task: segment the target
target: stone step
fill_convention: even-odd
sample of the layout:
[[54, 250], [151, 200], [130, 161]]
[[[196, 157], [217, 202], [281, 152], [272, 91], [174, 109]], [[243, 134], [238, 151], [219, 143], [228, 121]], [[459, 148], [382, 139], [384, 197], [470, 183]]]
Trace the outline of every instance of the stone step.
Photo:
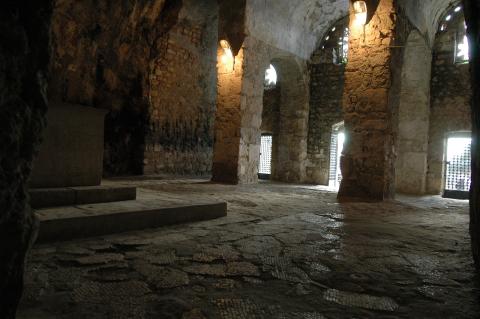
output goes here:
[[98, 203], [117, 202], [119, 201], [136, 200], [136, 187], [122, 186], [91, 186], [89, 187], [76, 187], [54, 188], [45, 188], [31, 189], [29, 190], [30, 198], [30, 204], [34, 209], [50, 207], [69, 206]]
[[86, 205], [73, 207], [42, 209], [35, 212], [40, 221], [40, 228], [37, 242], [49, 242], [91, 237], [159, 227], [183, 223], [208, 220], [227, 216], [227, 204], [222, 202], [174, 203], [154, 203], [147, 201], [128, 201], [118, 203]]

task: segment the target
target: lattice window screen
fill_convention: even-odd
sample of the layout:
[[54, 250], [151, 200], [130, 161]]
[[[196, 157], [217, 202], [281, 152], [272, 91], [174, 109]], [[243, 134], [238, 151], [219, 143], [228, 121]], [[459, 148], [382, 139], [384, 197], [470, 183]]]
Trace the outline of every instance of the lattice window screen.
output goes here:
[[330, 169], [329, 180], [331, 181], [335, 181], [337, 177], [337, 162], [338, 142], [338, 131], [332, 131], [331, 137], [330, 156]]
[[272, 136], [270, 135], [262, 135], [261, 140], [261, 150], [260, 157], [259, 170], [259, 174], [271, 175], [271, 169], [272, 147]]
[[445, 190], [464, 191], [469, 191], [471, 182], [471, 138], [449, 138], [447, 145], [446, 179], [445, 184]]

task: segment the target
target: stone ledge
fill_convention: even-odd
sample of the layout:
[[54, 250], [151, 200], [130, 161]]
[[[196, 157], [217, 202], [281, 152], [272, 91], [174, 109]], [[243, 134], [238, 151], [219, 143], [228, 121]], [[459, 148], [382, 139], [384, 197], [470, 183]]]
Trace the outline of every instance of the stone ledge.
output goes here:
[[75, 187], [29, 189], [30, 199], [30, 205], [34, 208], [38, 209], [41, 208], [77, 205], [112, 202], [132, 200], [136, 200], [136, 187], [101, 186], [93, 186], [89, 187]]
[[[106, 206], [101, 204], [82, 207], [72, 207], [38, 210], [36, 214], [40, 221], [40, 228], [37, 242], [44, 242], [61, 241], [79, 238], [92, 237], [165, 226], [183, 223], [208, 220], [227, 216], [227, 203], [223, 202], [212, 203], [167, 205], [154, 208], [134, 202], [127, 202], [121, 206], [107, 210], [101, 209]], [[119, 205], [115, 202], [112, 206]]]

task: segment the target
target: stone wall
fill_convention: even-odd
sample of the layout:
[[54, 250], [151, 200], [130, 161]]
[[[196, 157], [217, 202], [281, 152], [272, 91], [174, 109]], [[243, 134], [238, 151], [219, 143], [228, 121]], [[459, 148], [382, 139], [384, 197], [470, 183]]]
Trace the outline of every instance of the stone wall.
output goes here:
[[[105, 147], [104, 166], [106, 175], [139, 174], [143, 172], [143, 152], [148, 121], [148, 81], [150, 59], [158, 52], [155, 43], [157, 38], [175, 24], [178, 8], [169, 6], [164, 0], [131, 2], [119, 2], [107, 0], [97, 1], [90, 0], [84, 1], [56, 0], [52, 20], [52, 35], [53, 53], [49, 84], [49, 96], [52, 101], [92, 106], [109, 110], [105, 123]], [[172, 18], [167, 19], [169, 10], [163, 9], [171, 9]]]
[[176, 25], [165, 36], [160, 39], [160, 48], [158, 57], [154, 60], [150, 80], [150, 128], [146, 143], [145, 158], [145, 173], [163, 173], [204, 175], [211, 173], [213, 141], [213, 126], [215, 114], [216, 90], [216, 76], [215, 67], [216, 63], [217, 29], [217, 21], [215, 15], [217, 9], [214, 1], [201, 1], [185, 0]]
[[[448, 133], [459, 131], [471, 131], [471, 125], [470, 107], [471, 93], [469, 64], [458, 64], [454, 63], [455, 40], [455, 28], [447, 28], [446, 32], [439, 32], [434, 43], [432, 67], [430, 123], [429, 128], [430, 132], [430, 136], [428, 148], [428, 161], [427, 192], [431, 194], [440, 194], [443, 189], [445, 138]], [[459, 15], [456, 17], [463, 20], [463, 16]]]
[[262, 134], [265, 133], [274, 134], [278, 134], [278, 123], [280, 115], [280, 108], [281, 88], [278, 83], [275, 87], [265, 88], [263, 98], [262, 121], [261, 126], [261, 130]]
[[307, 175], [306, 182], [324, 185], [328, 185], [329, 181], [330, 157], [330, 149], [332, 129], [333, 125], [343, 121], [343, 115], [342, 104], [344, 80], [345, 64], [342, 63], [338, 64], [334, 63], [333, 50], [338, 47], [338, 40], [343, 34], [345, 27], [348, 27], [348, 19], [342, 19], [334, 25], [335, 31], [328, 33], [328, 40], [324, 40], [319, 48], [314, 53], [309, 64], [310, 82], [310, 103], [308, 138], [308, 160], [306, 170]]
[[97, 1], [91, 0], [84, 1], [56, 0], [52, 24], [52, 33], [54, 52], [50, 82], [50, 98], [55, 101], [86, 105], [109, 110], [106, 120], [104, 168], [106, 175], [118, 175], [152, 173], [204, 174], [210, 172], [213, 135], [212, 123], [215, 105], [215, 47], [217, 30], [216, 15], [218, 11], [216, 1], [168, 0], [121, 2], [106, 0]]

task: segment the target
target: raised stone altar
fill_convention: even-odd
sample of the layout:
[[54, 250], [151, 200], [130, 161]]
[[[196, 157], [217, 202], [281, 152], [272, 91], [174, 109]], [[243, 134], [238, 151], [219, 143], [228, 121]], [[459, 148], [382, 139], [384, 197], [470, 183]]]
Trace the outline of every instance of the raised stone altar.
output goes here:
[[47, 115], [47, 126], [44, 132], [43, 139], [38, 156], [34, 163], [30, 184], [31, 188], [51, 188], [81, 186], [93, 186], [100, 185], [102, 177], [103, 167], [104, 135], [104, 117], [108, 111], [90, 107], [67, 104], [57, 104], [51, 103]]

